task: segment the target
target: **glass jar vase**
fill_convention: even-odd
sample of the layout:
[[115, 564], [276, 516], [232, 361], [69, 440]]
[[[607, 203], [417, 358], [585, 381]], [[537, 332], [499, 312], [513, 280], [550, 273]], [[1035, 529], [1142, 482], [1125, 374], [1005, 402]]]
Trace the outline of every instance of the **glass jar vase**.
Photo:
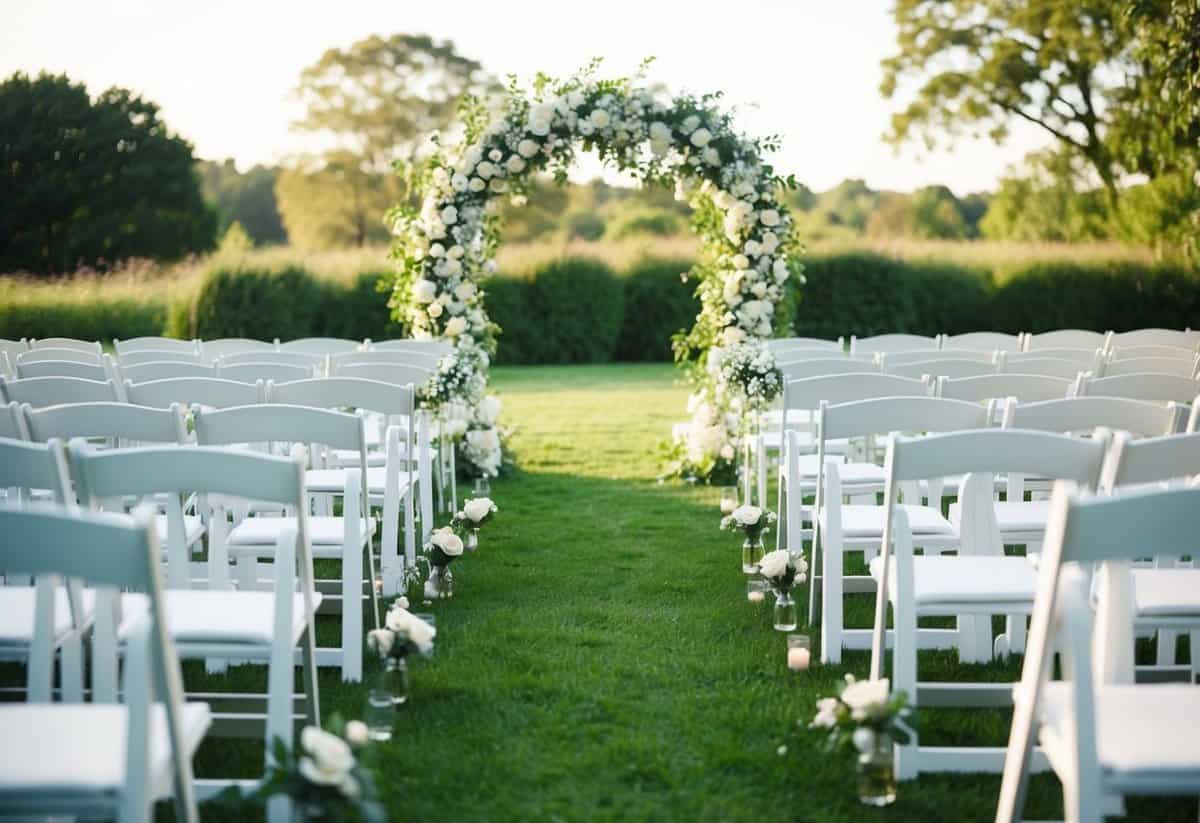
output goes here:
[[759, 573], [759, 564], [765, 552], [764, 540], [761, 534], [754, 537], [747, 536], [743, 543], [742, 550], [742, 569], [744, 574], [755, 575]]
[[888, 806], [895, 802], [897, 791], [897, 785], [894, 768], [893, 739], [888, 732], [878, 732], [873, 735], [872, 744], [859, 752], [857, 763], [857, 783], [859, 799], [862, 804], [877, 807]]
[[424, 596], [427, 601], [453, 598], [454, 593], [453, 584], [453, 576], [449, 566], [441, 566], [433, 565], [424, 587]]
[[797, 608], [791, 590], [787, 588], [778, 588], [774, 590], [775, 600], [773, 611], [774, 621], [774, 629], [783, 632], [792, 632], [797, 626]]

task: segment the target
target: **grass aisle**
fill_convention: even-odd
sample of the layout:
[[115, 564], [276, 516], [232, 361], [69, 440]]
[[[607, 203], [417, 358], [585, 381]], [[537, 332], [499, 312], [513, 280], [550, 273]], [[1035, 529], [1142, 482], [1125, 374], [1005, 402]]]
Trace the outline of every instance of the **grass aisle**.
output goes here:
[[[687, 396], [668, 365], [495, 369], [493, 382], [505, 401], [505, 422], [515, 426], [520, 473], [493, 485], [501, 516], [483, 535], [481, 551], [455, 566], [456, 598], [437, 605], [439, 634], [436, 658], [413, 664], [411, 703], [399, 715], [396, 739], [374, 751], [381, 785], [394, 820], [435, 821], [753, 820], [848, 821], [866, 820], [981, 821], [993, 816], [999, 778], [927, 776], [901, 787], [900, 801], [892, 810], [868, 810], [856, 803], [851, 755], [824, 753], [819, 736], [796, 725], [810, 718], [816, 698], [833, 692], [845, 671], [865, 674], [866, 656], [848, 656], [848, 668], [819, 668], [801, 676], [786, 671], [783, 637], [771, 630], [769, 608], [747, 604], [737, 538], [718, 531], [717, 489], [657, 484], [656, 445], [683, 412]], [[979, 727], [971, 742], [1006, 742], [1007, 718], [965, 716], [947, 724], [942, 739]], [[357, 717], [366, 691], [322, 677], [325, 706]], [[1062, 816], [1056, 780], [1036, 779], [1030, 817]], [[1194, 820], [1195, 805], [1176, 803], [1130, 819]]]

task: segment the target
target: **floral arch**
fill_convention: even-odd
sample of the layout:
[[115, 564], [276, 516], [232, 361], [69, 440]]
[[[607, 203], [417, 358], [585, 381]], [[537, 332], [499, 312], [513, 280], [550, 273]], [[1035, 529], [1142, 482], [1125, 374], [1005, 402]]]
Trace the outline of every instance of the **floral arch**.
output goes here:
[[[641, 85], [642, 75], [608, 80], [595, 79], [596, 64], [561, 82], [540, 75], [529, 91], [511, 83], [502, 111], [493, 117], [476, 99], [461, 106], [467, 133], [462, 144], [451, 149], [438, 145], [416, 180], [422, 195], [420, 210], [397, 207], [389, 213], [397, 270], [389, 303], [394, 316], [418, 338], [447, 340], [456, 347], [426, 391], [426, 401], [434, 406], [457, 405], [467, 422], [460, 455], [475, 473], [496, 474], [502, 462], [501, 439], [496, 426], [497, 402], [487, 397], [487, 370], [500, 330], [488, 317], [480, 281], [495, 270], [494, 256], [500, 229], [495, 211], [500, 197], [521, 203], [535, 174], [547, 171], [563, 181], [579, 147], [596, 151], [603, 160], [647, 183], [674, 183], [676, 195], [694, 207], [693, 227], [703, 240], [700, 260], [685, 277], [695, 281], [702, 308], [692, 329], [675, 337], [676, 360], [687, 369], [695, 390], [690, 401], [691, 425], [677, 444], [678, 473], [705, 478], [733, 466], [736, 412], [747, 406], [744, 388], [720, 363], [742, 360], [789, 326], [786, 280], [803, 277], [792, 219], [777, 193], [795, 181], [779, 177], [763, 158], [779, 144], [776, 138], [751, 139], [733, 130], [732, 113], [718, 108], [720, 94], [668, 97], [661, 87]], [[742, 357], [727, 357], [736, 348]]]

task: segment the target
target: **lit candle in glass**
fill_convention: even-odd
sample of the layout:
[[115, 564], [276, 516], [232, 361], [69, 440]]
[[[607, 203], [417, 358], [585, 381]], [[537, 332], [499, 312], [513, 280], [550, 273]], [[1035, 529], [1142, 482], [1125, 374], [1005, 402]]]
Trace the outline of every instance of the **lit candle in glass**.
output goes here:
[[797, 634], [788, 634], [787, 639], [787, 667], [793, 671], [805, 671], [811, 666], [811, 641], [807, 635]]

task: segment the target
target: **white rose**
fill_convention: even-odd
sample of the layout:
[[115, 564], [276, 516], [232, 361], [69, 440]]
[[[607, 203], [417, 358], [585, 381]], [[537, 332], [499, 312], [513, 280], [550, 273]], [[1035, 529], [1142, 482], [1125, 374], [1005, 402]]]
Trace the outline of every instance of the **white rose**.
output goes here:
[[691, 134], [690, 139], [691, 144], [699, 148], [703, 148], [711, 141], [712, 137], [711, 132], [704, 128], [698, 128]]
[[777, 259], [773, 265], [773, 274], [777, 283], [781, 283], [786, 280], [789, 274], [789, 271], [786, 260], [782, 259]]
[[851, 710], [851, 717], [856, 720], [864, 720], [872, 710], [881, 706], [887, 702], [889, 693], [889, 681], [885, 679], [876, 680], [849, 681], [841, 695], [841, 699]]
[[473, 283], [468, 281], [460, 284], [454, 291], [455, 297], [462, 301], [466, 301], [475, 295], [478, 291], [477, 286]]
[[485, 181], [478, 177], [472, 177], [469, 182], [469, 190], [472, 192], [480, 192], [484, 190], [487, 185]]
[[529, 159], [535, 156], [540, 150], [539, 144], [532, 140], [525, 138], [520, 141], [517, 147], [517, 152], [524, 158]]
[[768, 254], [772, 253], [779, 247], [779, 238], [774, 232], [765, 232], [762, 238], [761, 245], [764, 252]]
[[457, 208], [453, 206], [448, 206], [441, 210], [440, 217], [442, 222], [446, 225], [453, 225], [457, 222], [458, 216]]
[[598, 108], [592, 111], [589, 116], [589, 120], [593, 127], [598, 129], [602, 129], [610, 125], [611, 121], [611, 117], [606, 110]]
[[507, 190], [507, 182], [498, 178], [493, 178], [489, 184], [489, 189], [495, 193], [502, 193]]
[[431, 536], [431, 543], [439, 549], [444, 554], [450, 557], [455, 557], [461, 555], [464, 548], [462, 540], [456, 535], [450, 527], [442, 527], [442, 528], [434, 530]]
[[671, 130], [668, 125], [660, 121], [657, 121], [650, 124], [649, 129], [649, 135], [652, 140], [669, 141], [671, 138]]
[[436, 299], [438, 287], [435, 282], [426, 279], [422, 279], [415, 282], [413, 286], [413, 296], [415, 301], [419, 303], [429, 303]]
[[773, 578], [780, 577], [786, 574], [790, 557], [790, 553], [785, 549], [779, 549], [766, 554], [760, 561], [759, 566], [759, 571], [762, 576], [768, 578]]
[[748, 269], [750, 266], [750, 261], [744, 254], [736, 254], [732, 259], [734, 267], [738, 269]]
[[505, 164], [509, 172], [515, 174], [522, 172], [526, 166], [525, 160], [518, 154], [514, 154], [509, 157]]
[[721, 449], [719, 453], [720, 457], [728, 461], [732, 461], [735, 457], [736, 453], [732, 444], [726, 443]]
[[574, 90], [567, 94], [566, 101], [569, 106], [576, 109], [583, 105], [586, 99], [584, 94], [580, 90]]
[[395, 640], [395, 634], [389, 629], [385, 628], [383, 629], [375, 629], [368, 632], [367, 639], [368, 648], [378, 653], [382, 657], [389, 656]]
[[408, 598], [402, 594], [394, 602], [393, 600], [392, 608], [397, 608], [408, 609], [410, 605]]
[[429, 249], [429, 256], [437, 258], [438, 257], [442, 257], [446, 252], [444, 245], [440, 243], [433, 243]]
[[717, 166], [721, 165], [721, 160], [720, 153], [714, 148], [710, 146], [705, 148], [702, 153], [702, 158], [705, 163], [712, 166]]
[[462, 264], [458, 259], [448, 258], [442, 262], [442, 269], [445, 276], [452, 277], [460, 275], [462, 271]]
[[837, 717], [838, 699], [830, 697], [818, 700], [817, 705], [818, 713], [814, 718], [810, 725], [815, 728], [833, 728], [837, 723]]
[[346, 741], [355, 747], [365, 746], [369, 741], [369, 737], [368, 728], [365, 723], [359, 720], [352, 720], [346, 723], [344, 731]]
[[493, 148], [489, 153], [488, 156], [491, 161], [495, 162], [499, 162], [503, 157], [503, 153], [498, 149]]
[[313, 726], [308, 726], [301, 733], [301, 746], [308, 756], [301, 759], [299, 769], [303, 777], [313, 784], [338, 786], [342, 784], [355, 764], [353, 753], [346, 741], [337, 736]]
[[497, 397], [493, 395], [488, 395], [481, 400], [478, 409], [478, 418], [485, 424], [491, 426], [496, 422], [502, 408], [502, 401]]
[[464, 333], [467, 328], [467, 322], [465, 318], [458, 316], [451, 319], [446, 325], [444, 332], [448, 337], [456, 337]]
[[578, 130], [581, 135], [586, 137], [594, 134], [595, 128], [590, 121], [583, 121], [579, 123]]
[[468, 184], [468, 179], [463, 173], [455, 173], [451, 179], [451, 185], [454, 190], [458, 192], [466, 191]]
[[443, 430], [447, 436], [454, 438], [461, 437], [467, 431], [467, 421], [462, 419], [452, 419], [445, 422]]
[[779, 212], [773, 209], [766, 209], [759, 213], [759, 219], [762, 224], [769, 227], [773, 227], [779, 225], [780, 221], [780, 217]]
[[477, 523], [484, 519], [492, 513], [494, 504], [489, 498], [483, 497], [465, 501], [463, 512], [468, 519]]
[[488, 161], [482, 161], [476, 169], [476, 174], [481, 178], [486, 180], [492, 177], [497, 173], [498, 169], [495, 165]]
[[657, 157], [664, 157], [670, 150], [671, 145], [668, 140], [652, 139], [650, 142], [650, 148], [653, 155]]
[[455, 244], [448, 249], [446, 253], [450, 258], [459, 259], [463, 257], [465, 252], [462, 246]]
[[689, 134], [697, 129], [700, 124], [700, 118], [695, 115], [690, 115], [681, 122], [681, 129], [685, 134]]
[[467, 432], [466, 438], [469, 445], [473, 448], [481, 452], [491, 452], [497, 450], [500, 446], [499, 436], [493, 427], [488, 429], [474, 430]]
[[751, 293], [757, 298], [761, 299], [765, 297], [767, 293], [767, 287], [765, 283], [757, 282], [751, 288]]
[[439, 302], [433, 302], [428, 307], [427, 312], [431, 318], [437, 319], [444, 313], [444, 306]]
[[741, 505], [731, 514], [739, 524], [750, 526], [757, 524], [762, 516], [763, 510], [759, 507], [751, 505]]
[[736, 345], [742, 342], [745, 338], [745, 332], [741, 329], [735, 326], [728, 326], [722, 332], [722, 344], [726, 346]]
[[713, 201], [716, 206], [723, 210], [727, 210], [733, 206], [735, 202], [735, 199], [732, 195], [725, 191], [718, 191], [713, 196]]
[[436, 629], [428, 623], [415, 615], [410, 615], [407, 631], [408, 641], [415, 645], [420, 654], [428, 655], [433, 647], [433, 642], [436, 635]]

